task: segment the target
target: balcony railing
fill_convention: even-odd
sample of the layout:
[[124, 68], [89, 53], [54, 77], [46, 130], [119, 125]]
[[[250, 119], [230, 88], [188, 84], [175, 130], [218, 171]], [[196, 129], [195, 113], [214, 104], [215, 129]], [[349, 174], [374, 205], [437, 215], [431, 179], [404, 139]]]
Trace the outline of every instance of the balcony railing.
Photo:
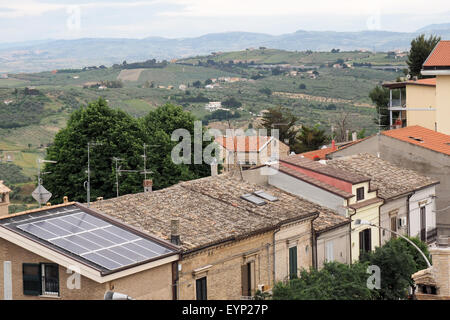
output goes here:
[[402, 99], [392, 99], [390, 103], [391, 105], [392, 103], [392, 107], [401, 107], [405, 108], [406, 106], [406, 101]]

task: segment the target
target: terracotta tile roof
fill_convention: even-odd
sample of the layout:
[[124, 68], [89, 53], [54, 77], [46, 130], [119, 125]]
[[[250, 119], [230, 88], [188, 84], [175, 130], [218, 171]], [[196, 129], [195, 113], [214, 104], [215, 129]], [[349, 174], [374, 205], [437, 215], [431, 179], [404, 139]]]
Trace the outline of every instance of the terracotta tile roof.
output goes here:
[[412, 80], [401, 82], [389, 82], [383, 83], [383, 87], [389, 88], [393, 89], [404, 88], [408, 85], [430, 86], [435, 87], [436, 87], [436, 78], [426, 78], [428, 79], [423, 79], [415, 80], [417, 81]]
[[307, 152], [299, 154], [309, 159], [314, 160], [315, 157], [317, 157], [322, 160], [326, 159], [326, 155], [332, 152], [337, 150], [337, 148], [329, 147], [327, 148], [325, 148]]
[[366, 138], [358, 139], [359, 140], [349, 142], [339, 146], [334, 147], [336, 148], [330, 147], [326, 148], [302, 153], [300, 155], [312, 160], [314, 160], [315, 156], [318, 156], [320, 160], [325, 160], [327, 155], [348, 147], [352, 145], [360, 142], [368, 138], [367, 136]]
[[1, 180], [0, 181], [0, 193], [7, 193], [11, 192], [11, 189], [10, 189], [5, 185], [2, 183], [5, 181]]
[[[450, 155], [450, 135], [443, 134], [420, 126], [410, 126], [403, 128], [391, 130], [382, 132], [383, 135], [387, 136], [403, 141], [444, 154]], [[413, 138], [420, 139], [421, 141], [413, 139]]]
[[[313, 217], [320, 213], [313, 226], [319, 230], [323, 230], [349, 221], [346, 217], [339, 216], [333, 211], [320, 206], [270, 186], [264, 187], [238, 180], [229, 174], [223, 174], [218, 176], [183, 182], [168, 188], [153, 192], [132, 194], [92, 203], [92, 207], [124, 222], [164, 239], [170, 239], [170, 219], [179, 219], [180, 225], [180, 236], [182, 249], [189, 251], [228, 239], [237, 238], [268, 228], [275, 228], [280, 222], [303, 218]], [[259, 207], [241, 198], [242, 195], [256, 191], [263, 190], [277, 197], [279, 201], [269, 202]]]
[[296, 178], [304, 181], [330, 192], [345, 198], [346, 199], [352, 198], [354, 195], [350, 193], [333, 186], [311, 177], [305, 174], [295, 170], [289, 167], [282, 163], [280, 163], [279, 166], [278, 171], [279, 171]]
[[280, 160], [280, 163], [284, 162], [290, 164], [319, 173], [339, 179], [345, 181], [355, 184], [371, 180], [368, 177], [363, 175], [337, 168], [328, 166], [327, 164], [323, 164], [318, 161], [314, 161], [310, 159], [302, 157], [298, 155], [293, 155]]
[[424, 187], [433, 185], [438, 183], [437, 180], [421, 175], [414, 171], [399, 167], [389, 162], [375, 156], [368, 154], [358, 154], [350, 156], [334, 159], [327, 162], [329, 166], [347, 170], [366, 175], [371, 178], [371, 184], [378, 189], [378, 196], [383, 199], [389, 199], [420, 189]]
[[446, 66], [450, 67], [450, 41], [440, 41], [436, 46], [432, 52], [423, 65], [424, 68], [429, 67], [442, 67]]
[[233, 137], [218, 136], [215, 140], [216, 142], [230, 151], [234, 151], [236, 146], [238, 152], [257, 152], [273, 137], [267, 136], [235, 136], [233, 145]]

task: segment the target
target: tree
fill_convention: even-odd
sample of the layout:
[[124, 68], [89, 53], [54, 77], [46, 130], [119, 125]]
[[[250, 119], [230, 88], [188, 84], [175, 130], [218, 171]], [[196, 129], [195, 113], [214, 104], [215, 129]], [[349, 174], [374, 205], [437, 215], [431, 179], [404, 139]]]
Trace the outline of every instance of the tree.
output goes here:
[[308, 271], [302, 269], [300, 278], [290, 280], [285, 284], [280, 282], [275, 285], [273, 289], [273, 299], [276, 300], [372, 300], [374, 297], [374, 292], [367, 287], [367, 280], [370, 274], [366, 273], [367, 268], [367, 264], [357, 262], [350, 265], [334, 262], [329, 263], [325, 263], [321, 270], [312, 268]]
[[[66, 128], [62, 129], [56, 134], [53, 145], [48, 148], [47, 159], [58, 162], [54, 164], [48, 164], [44, 170], [52, 173], [44, 176], [44, 185], [53, 194], [54, 202], [61, 202], [63, 197], [67, 196], [72, 200], [82, 202], [86, 201], [86, 191], [83, 184], [87, 179], [87, 142], [101, 142], [100, 146], [91, 147], [90, 157], [91, 179], [91, 200], [101, 196], [107, 198], [115, 196], [115, 175], [112, 158], [117, 157], [123, 159], [120, 163], [123, 169], [135, 170], [142, 168], [142, 147], [144, 140], [143, 132], [135, 119], [122, 111], [109, 108], [106, 101], [101, 98], [73, 112], [68, 121]], [[142, 189], [142, 176], [138, 173], [127, 173], [120, 177], [120, 194], [140, 192]]]
[[223, 106], [231, 108], [238, 108], [242, 106], [242, 103], [235, 98], [233, 97], [232, 97], [222, 102], [222, 104]]
[[299, 89], [301, 90], [305, 90], [306, 89], [306, 85], [302, 83], [302, 84], [299, 85]]
[[296, 136], [297, 132], [295, 128], [295, 125], [298, 120], [296, 116], [292, 114], [290, 110], [286, 108], [280, 106], [280, 107], [269, 108], [267, 112], [264, 112], [262, 121], [261, 122], [262, 126], [267, 129], [269, 135], [272, 135], [272, 129], [278, 129], [280, 141], [284, 142], [288, 141], [289, 146], [293, 149], [296, 142]]
[[205, 80], [205, 85], [208, 85], [213, 83], [214, 82], [210, 79], [206, 79], [208, 80]]
[[329, 138], [325, 133], [325, 131], [320, 129], [318, 125], [310, 127], [303, 125], [299, 132], [297, 138], [298, 142], [294, 150], [297, 153], [301, 153], [318, 149], [322, 146], [328, 142]]
[[422, 79], [421, 70], [424, 63], [435, 47], [439, 42], [442, 38], [431, 35], [427, 40], [423, 34], [412, 40], [411, 44], [411, 48], [408, 57], [407, 62], [408, 68], [409, 66], [409, 71], [412, 76], [416, 76]]
[[259, 90], [258, 91], [263, 94], [267, 95], [268, 97], [272, 95], [272, 90], [270, 88], [266, 87], [263, 88]]
[[196, 88], [200, 88], [202, 85], [201, 81], [197, 80], [198, 81], [193, 82], [192, 86]]
[[[389, 300], [407, 299], [408, 292], [408, 288], [414, 284], [411, 275], [420, 270], [427, 268], [427, 265], [420, 253], [410, 244], [405, 240], [401, 238], [393, 238], [382, 246], [377, 248], [372, 252], [368, 252], [361, 255], [360, 260], [379, 267], [381, 272], [381, 289], [377, 290], [380, 299]], [[429, 259], [429, 253], [426, 244], [421, 241], [417, 238], [410, 238], [425, 254]]]
[[377, 113], [373, 120], [378, 126], [378, 124], [382, 127], [379, 129], [385, 129], [389, 128], [390, 123], [388, 106], [389, 108], [389, 101], [390, 97], [388, 88], [377, 86], [368, 94], [370, 98], [376, 107]]
[[[210, 175], [210, 167], [207, 163], [197, 164], [194, 163], [194, 127], [195, 117], [189, 112], [183, 111], [183, 107], [167, 104], [152, 111], [142, 119], [142, 123], [145, 134], [145, 140], [148, 145], [158, 145], [154, 147], [148, 152], [148, 163], [146, 167], [153, 171], [154, 188], [159, 189], [168, 187], [181, 181], [185, 181], [200, 178]], [[171, 154], [172, 149], [180, 142], [171, 140], [171, 136], [174, 131], [182, 128], [188, 130], [191, 135], [191, 164], [176, 164], [172, 161]], [[202, 141], [203, 149], [212, 141]]]

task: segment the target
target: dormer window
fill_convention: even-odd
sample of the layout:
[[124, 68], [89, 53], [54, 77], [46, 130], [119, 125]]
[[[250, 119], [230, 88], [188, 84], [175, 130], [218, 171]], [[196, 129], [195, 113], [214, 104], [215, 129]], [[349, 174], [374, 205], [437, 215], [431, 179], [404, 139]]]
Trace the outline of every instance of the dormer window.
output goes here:
[[364, 200], [364, 187], [359, 187], [361, 188], [357, 188], [356, 192], [357, 200], [358, 201]]

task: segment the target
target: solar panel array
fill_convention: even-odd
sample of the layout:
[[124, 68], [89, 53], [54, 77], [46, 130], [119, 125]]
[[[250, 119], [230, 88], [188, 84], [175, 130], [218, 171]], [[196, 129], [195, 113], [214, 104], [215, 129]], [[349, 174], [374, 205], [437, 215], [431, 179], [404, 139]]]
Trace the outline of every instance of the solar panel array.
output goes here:
[[171, 250], [153, 241], [141, 237], [135, 234], [101, 219], [77, 209], [72, 213], [61, 215], [51, 215], [46, 218], [31, 222], [32, 218], [25, 223], [16, 225], [17, 228], [38, 238], [46, 241], [73, 254], [77, 255], [108, 270], [112, 270], [127, 266], [172, 252]]

